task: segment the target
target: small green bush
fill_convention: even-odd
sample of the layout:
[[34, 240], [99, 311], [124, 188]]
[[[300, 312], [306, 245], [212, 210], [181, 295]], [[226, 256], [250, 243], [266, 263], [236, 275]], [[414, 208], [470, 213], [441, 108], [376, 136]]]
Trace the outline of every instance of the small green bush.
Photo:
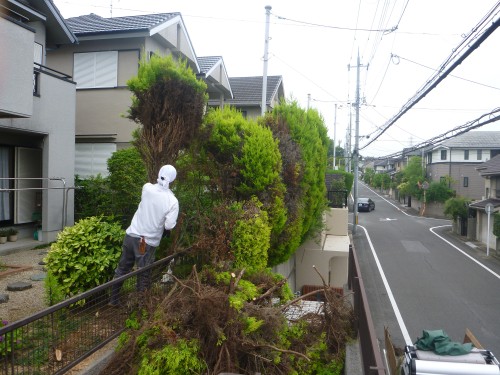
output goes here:
[[91, 217], [78, 221], [73, 227], [67, 227], [59, 234], [56, 242], [52, 244], [49, 252], [45, 259], [49, 281], [59, 287], [62, 294], [67, 297], [72, 296], [90, 289], [110, 280], [113, 276], [113, 272], [116, 267], [121, 254], [121, 246], [124, 236], [124, 232], [118, 223], [107, 223], [100, 217]]
[[182, 375], [199, 374], [203, 373], [206, 369], [206, 364], [199, 357], [200, 348], [199, 343], [195, 340], [190, 340], [180, 339], [173, 345], [168, 345], [164, 346], [159, 350], [151, 351], [144, 356], [138, 374], [143, 375], [172, 374]]
[[444, 207], [444, 214], [449, 217], [455, 222], [459, 219], [465, 220], [467, 218], [468, 210], [468, 205], [471, 201], [467, 199], [462, 197], [458, 197], [454, 198], [450, 198], [445, 202]]

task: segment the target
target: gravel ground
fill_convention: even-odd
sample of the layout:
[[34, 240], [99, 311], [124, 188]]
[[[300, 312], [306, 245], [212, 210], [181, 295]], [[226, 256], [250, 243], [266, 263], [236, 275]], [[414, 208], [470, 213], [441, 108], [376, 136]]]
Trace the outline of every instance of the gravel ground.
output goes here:
[[[46, 249], [32, 249], [19, 251], [6, 255], [0, 255], [0, 264], [6, 266], [26, 266], [31, 268], [23, 271], [17, 272], [8, 271], [0, 272], [0, 294], [5, 294], [9, 297], [8, 301], [4, 303], [0, 303], [0, 319], [10, 322], [16, 321], [40, 311], [47, 307], [44, 296], [44, 280], [38, 281], [30, 279], [45, 274], [44, 270], [44, 266], [39, 264], [47, 254], [48, 248]], [[19, 281], [26, 282], [32, 284], [32, 288], [20, 291], [7, 291], [7, 285]]]
[[[49, 306], [45, 302], [44, 280], [36, 281], [30, 278], [39, 276], [45, 273], [43, 264], [39, 264], [47, 254], [49, 247], [45, 249], [31, 249], [21, 250], [5, 255], [0, 255], [0, 264], [6, 266], [26, 266], [31, 268], [23, 271], [11, 273], [0, 272], [0, 294], [8, 294], [9, 300], [4, 303], [0, 303], [0, 320], [5, 320], [11, 322], [25, 318], [44, 309]], [[98, 373], [98, 371], [93, 371], [100, 359], [114, 350], [116, 343], [116, 339], [103, 348], [86, 359], [72, 369], [66, 372], [66, 375], [85, 375]], [[32, 288], [20, 291], [7, 291], [7, 285], [19, 281], [27, 282], [32, 284]]]

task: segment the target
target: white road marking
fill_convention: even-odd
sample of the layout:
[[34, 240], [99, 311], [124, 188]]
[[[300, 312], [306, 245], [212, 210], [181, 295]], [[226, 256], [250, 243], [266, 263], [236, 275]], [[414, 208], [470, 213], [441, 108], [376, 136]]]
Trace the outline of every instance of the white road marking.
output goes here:
[[405, 341], [406, 345], [411, 345], [413, 344], [407, 329], [405, 325], [399, 309], [396, 302], [379, 260], [367, 230], [362, 225], [357, 225], [364, 230], [367, 239], [369, 244], [376, 263], [387, 293], [395, 314], [402, 333], [403, 337]]
[[464, 255], [484, 269], [490, 273], [497, 278], [500, 279], [500, 275], [496, 273], [474, 258], [456, 246], [446, 239], [440, 235], [434, 232], [434, 228], [435, 229], [448, 226], [450, 225], [442, 225], [444, 226], [439, 226], [433, 227], [429, 229], [432, 233], [438, 237]]

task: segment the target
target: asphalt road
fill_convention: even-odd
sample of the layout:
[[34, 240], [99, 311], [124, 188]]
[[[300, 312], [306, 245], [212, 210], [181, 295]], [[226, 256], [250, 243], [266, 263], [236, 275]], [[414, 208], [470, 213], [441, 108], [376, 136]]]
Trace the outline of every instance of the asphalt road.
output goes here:
[[[470, 329], [482, 345], [493, 352], [498, 358], [500, 354], [500, 260], [487, 256], [484, 251], [472, 246], [451, 233], [451, 220], [425, 218], [409, 213], [404, 206], [378, 194], [361, 183], [358, 187], [358, 197], [371, 197], [377, 205], [373, 212], [360, 212], [353, 240], [358, 256], [377, 336], [382, 346], [384, 341], [384, 326], [388, 327], [395, 345], [401, 348], [416, 341], [424, 329], [443, 329], [453, 341], [462, 342], [466, 328]], [[348, 221], [352, 230], [352, 213]]]

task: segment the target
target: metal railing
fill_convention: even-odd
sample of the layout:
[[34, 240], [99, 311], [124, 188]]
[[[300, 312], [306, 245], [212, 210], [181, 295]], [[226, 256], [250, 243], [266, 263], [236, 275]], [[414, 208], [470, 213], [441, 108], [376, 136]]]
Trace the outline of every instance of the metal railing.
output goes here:
[[355, 322], [355, 329], [357, 329], [360, 343], [364, 374], [366, 375], [370, 374], [385, 375], [386, 371], [380, 350], [377, 342], [376, 335], [368, 303], [363, 280], [361, 276], [359, 264], [355, 250], [352, 243], [349, 248], [349, 261], [348, 284], [349, 289], [353, 292], [353, 306], [356, 319]]
[[[170, 266], [179, 261], [188, 251], [184, 250], [119, 278], [113, 280], [74, 297], [68, 299], [27, 318], [7, 324], [0, 329], [0, 375], [17, 374], [63, 374], [114, 339], [124, 330], [126, 321], [132, 312], [139, 308], [143, 294], [136, 291], [137, 278], [141, 275], [150, 274], [151, 286], [147, 294], [164, 295], [170, 288], [171, 284], [169, 274]], [[122, 283], [120, 291], [120, 305], [115, 307], [108, 305], [112, 287]]]

